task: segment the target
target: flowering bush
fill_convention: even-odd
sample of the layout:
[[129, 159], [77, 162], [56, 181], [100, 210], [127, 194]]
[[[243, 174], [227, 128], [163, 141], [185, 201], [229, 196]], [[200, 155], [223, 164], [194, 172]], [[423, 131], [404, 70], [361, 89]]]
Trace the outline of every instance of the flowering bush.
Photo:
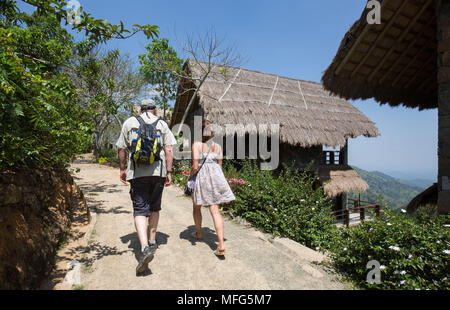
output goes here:
[[107, 158], [103, 157], [99, 157], [98, 159], [97, 157], [97, 162], [100, 164], [102, 164], [106, 162], [107, 160]]
[[235, 192], [240, 185], [245, 185], [245, 181], [242, 179], [230, 178], [228, 179], [227, 177], [227, 180], [233, 192]]
[[187, 182], [188, 176], [189, 178], [190, 165], [190, 161], [188, 160], [177, 160], [173, 162], [173, 170], [172, 179], [173, 183], [183, 188]]
[[[360, 287], [384, 289], [450, 289], [449, 275], [450, 269], [450, 231], [447, 224], [449, 217], [442, 216], [426, 217], [416, 217], [403, 214], [396, 214], [386, 209], [381, 218], [365, 222], [357, 226], [348, 228], [341, 228], [328, 244], [335, 266], [355, 281]], [[380, 263], [381, 277], [381, 284], [370, 284], [365, 280], [370, 269], [365, 267], [370, 260], [375, 260]]]

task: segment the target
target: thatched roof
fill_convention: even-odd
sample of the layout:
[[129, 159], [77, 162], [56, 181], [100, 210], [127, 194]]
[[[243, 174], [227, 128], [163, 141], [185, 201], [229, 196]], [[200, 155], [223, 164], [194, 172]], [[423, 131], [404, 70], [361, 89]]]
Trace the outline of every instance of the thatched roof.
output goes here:
[[324, 183], [324, 189], [328, 196], [334, 197], [342, 193], [355, 192], [362, 192], [368, 189], [369, 185], [361, 178], [357, 172], [347, 165], [329, 165], [325, 166], [319, 166], [319, 178], [322, 183]]
[[322, 80], [325, 88], [336, 94], [348, 99], [361, 99], [374, 98], [382, 104], [387, 103], [392, 106], [403, 105], [409, 107], [419, 107], [419, 109], [437, 108], [437, 38], [435, 4], [434, 0], [381, 0], [381, 24], [368, 24], [367, 19], [368, 9], [364, 10], [361, 17], [350, 29], [345, 36], [333, 61], [324, 74]]
[[[344, 146], [348, 137], [355, 138], [361, 135], [369, 137], [377, 137], [379, 133], [373, 122], [346, 100], [333, 96], [318, 83], [293, 79], [234, 67], [218, 68], [207, 79], [201, 87], [197, 97], [199, 106], [203, 111], [205, 118], [221, 126], [228, 124], [280, 124], [280, 141], [292, 145], [299, 145], [303, 147], [309, 147], [317, 145], [338, 146]], [[171, 126], [180, 123], [190, 98], [193, 94], [192, 90], [187, 94], [178, 97], [174, 109]], [[195, 77], [200, 75], [199, 64], [189, 60], [184, 65], [186, 71]], [[187, 86], [189, 82], [181, 81], [179, 88], [179, 92], [188, 87], [195, 87], [199, 84]]]

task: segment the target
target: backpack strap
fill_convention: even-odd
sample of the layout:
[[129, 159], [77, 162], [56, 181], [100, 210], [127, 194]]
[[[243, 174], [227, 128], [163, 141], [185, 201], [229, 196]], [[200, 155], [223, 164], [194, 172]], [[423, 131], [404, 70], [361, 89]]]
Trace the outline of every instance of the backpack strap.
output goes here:
[[143, 120], [141, 116], [135, 116], [135, 117], [138, 121], [140, 125], [140, 126], [144, 126], [146, 124], [144, 120]]

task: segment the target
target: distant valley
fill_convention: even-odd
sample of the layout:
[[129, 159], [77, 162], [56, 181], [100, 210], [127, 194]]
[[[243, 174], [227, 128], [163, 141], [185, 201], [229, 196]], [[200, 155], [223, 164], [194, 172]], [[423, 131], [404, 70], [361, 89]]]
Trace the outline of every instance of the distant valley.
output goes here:
[[[401, 180], [378, 171], [373, 171], [371, 172], [352, 166], [358, 173], [369, 185], [369, 189], [361, 194], [361, 200], [377, 203], [381, 203], [384, 201], [392, 210], [397, 210], [406, 206], [414, 197], [433, 184], [433, 181], [421, 179], [409, 180]], [[358, 199], [359, 195], [358, 193], [351, 193], [348, 198]]]

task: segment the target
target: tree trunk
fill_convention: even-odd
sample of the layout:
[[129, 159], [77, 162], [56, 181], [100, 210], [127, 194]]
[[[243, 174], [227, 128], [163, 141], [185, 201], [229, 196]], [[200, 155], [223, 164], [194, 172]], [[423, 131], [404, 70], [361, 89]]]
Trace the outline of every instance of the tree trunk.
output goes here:
[[94, 135], [93, 144], [93, 153], [96, 159], [97, 157], [98, 159], [101, 148], [101, 143], [102, 135], [100, 132], [96, 131]]

